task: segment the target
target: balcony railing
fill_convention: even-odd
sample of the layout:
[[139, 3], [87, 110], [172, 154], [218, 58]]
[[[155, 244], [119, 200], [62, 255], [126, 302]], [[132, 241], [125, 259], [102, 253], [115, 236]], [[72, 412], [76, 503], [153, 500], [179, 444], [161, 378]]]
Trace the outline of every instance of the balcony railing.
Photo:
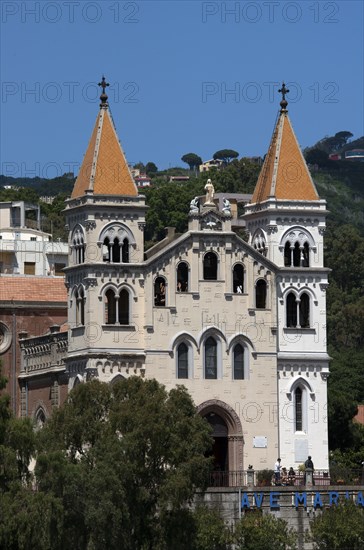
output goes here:
[[[295, 476], [287, 479], [282, 474], [278, 483], [275, 479], [273, 472], [266, 471], [256, 471], [242, 470], [240, 471], [214, 471], [210, 473], [209, 487], [241, 487], [248, 486], [253, 479], [253, 486], [263, 487], [276, 486], [290, 486], [297, 487], [306, 485], [305, 472], [295, 472]], [[339, 467], [333, 467], [330, 471], [326, 470], [315, 470], [313, 476], [314, 486], [350, 485], [364, 485], [364, 469], [347, 469]]]

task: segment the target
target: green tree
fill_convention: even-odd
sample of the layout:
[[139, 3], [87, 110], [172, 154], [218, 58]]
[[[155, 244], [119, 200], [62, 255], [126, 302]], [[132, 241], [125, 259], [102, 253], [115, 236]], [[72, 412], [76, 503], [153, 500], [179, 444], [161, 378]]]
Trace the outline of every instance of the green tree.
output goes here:
[[329, 424], [329, 446], [331, 450], [338, 448], [343, 449], [351, 447], [353, 444], [354, 437], [352, 420], [358, 410], [356, 402], [352, 398], [347, 392], [341, 391], [335, 388], [329, 392], [328, 406]]
[[201, 157], [194, 153], [188, 153], [184, 155], [181, 158], [182, 161], [189, 165], [190, 169], [191, 170], [196, 169], [202, 164], [202, 160]]
[[265, 514], [260, 511], [252, 511], [241, 519], [235, 526], [234, 541], [236, 550], [266, 550], [270, 548], [277, 550], [296, 550], [297, 546], [297, 532], [289, 528], [287, 522], [279, 518], [277, 518], [269, 514]]
[[[32, 479], [28, 468], [30, 463], [31, 457], [35, 450], [35, 437], [32, 422], [28, 419], [17, 419], [13, 417], [10, 408], [10, 398], [8, 394], [0, 394], [0, 495], [10, 490], [21, 483], [27, 483]], [[6, 385], [6, 378], [2, 376], [0, 364], [0, 391], [4, 389]]]
[[63, 508], [63, 547], [103, 549], [165, 549], [165, 539], [181, 510], [192, 500], [196, 488], [205, 488], [211, 461], [204, 454], [211, 444], [210, 429], [206, 422], [196, 414], [193, 402], [182, 386], [168, 392], [154, 380], [146, 380], [134, 377], [116, 383], [112, 386], [95, 381], [77, 386], [71, 393], [67, 403], [54, 413], [40, 435], [41, 450], [36, 467], [38, 490], [61, 501]]
[[321, 149], [315, 148], [310, 148], [305, 154], [305, 158], [307, 163], [314, 165], [322, 166], [326, 167], [330, 161], [329, 158], [328, 153], [327, 153]]
[[364, 264], [362, 260], [364, 256], [364, 239], [353, 225], [341, 225], [332, 228], [328, 236], [326, 256], [326, 263], [333, 271], [332, 275], [336, 284], [340, 291], [345, 291], [350, 290], [350, 295], [357, 291], [359, 295], [364, 295]]
[[137, 163], [132, 166], [136, 169], [138, 169], [142, 172], [145, 172], [146, 166], [141, 161]]
[[155, 174], [158, 170], [158, 169], [155, 163], [151, 162], [149, 162], [146, 164], [145, 171], [147, 175]]
[[[31, 532], [36, 531], [41, 524], [45, 526], [45, 517], [46, 511], [45, 506], [42, 513], [38, 515], [39, 523], [37, 527], [34, 517], [28, 515], [28, 504], [35, 494], [30, 490], [32, 477], [29, 471], [30, 460], [35, 451], [35, 434], [30, 419], [17, 419], [13, 417], [10, 408], [10, 399], [8, 395], [3, 393], [0, 397], [0, 548], [11, 550], [38, 548], [42, 550], [50, 547], [50, 545], [34, 544]], [[0, 391], [6, 387], [6, 379], [2, 376], [0, 367]]]
[[214, 153], [213, 158], [214, 160], [218, 159], [222, 160], [227, 163], [229, 163], [232, 159], [236, 159], [239, 155], [237, 151], [229, 149], [224, 149], [218, 151]]
[[348, 131], [339, 131], [333, 136], [326, 136], [315, 144], [314, 147], [320, 149], [324, 151], [328, 154], [339, 151], [347, 144], [347, 141], [354, 135]]
[[9, 550], [54, 550], [61, 550], [66, 547], [62, 544], [63, 521], [63, 510], [61, 501], [50, 495], [43, 493], [38, 493], [22, 487], [17, 490], [0, 496], [0, 547]]
[[[364, 326], [364, 274], [363, 263], [360, 259], [364, 253], [364, 239], [356, 228], [350, 225], [342, 225], [330, 224], [326, 242], [326, 264], [332, 269], [327, 296], [328, 311], [327, 316], [329, 353], [332, 358], [328, 387], [329, 445], [331, 450], [337, 449], [345, 453], [359, 452], [364, 445], [363, 435], [353, 422], [353, 418], [357, 411], [357, 404], [364, 401], [364, 373], [362, 367], [364, 356], [364, 340], [363, 336]], [[341, 455], [341, 460], [346, 463], [345, 457]]]
[[335, 134], [335, 136], [337, 139], [342, 141], [343, 145], [345, 145], [350, 138], [354, 136], [353, 135], [350, 131], [340, 131]]
[[213, 508], [209, 508], [205, 506], [197, 506], [193, 514], [193, 520], [195, 528], [195, 533], [193, 550], [228, 550], [230, 547], [231, 534], [217, 510]]
[[347, 502], [325, 509], [310, 522], [310, 531], [306, 535], [307, 540], [314, 543], [314, 550], [362, 550], [364, 546], [364, 508], [357, 506], [352, 502], [348, 501]]

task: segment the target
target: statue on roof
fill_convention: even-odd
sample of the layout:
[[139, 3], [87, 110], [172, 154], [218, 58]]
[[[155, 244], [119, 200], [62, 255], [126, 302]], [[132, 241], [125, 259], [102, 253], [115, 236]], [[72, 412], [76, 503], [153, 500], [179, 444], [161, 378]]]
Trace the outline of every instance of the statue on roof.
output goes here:
[[231, 215], [231, 205], [229, 200], [225, 198], [223, 198], [223, 207], [222, 212], [227, 215]]
[[197, 196], [195, 198], [191, 200], [190, 205], [190, 213], [198, 213], [199, 211], [199, 200]]
[[205, 205], [212, 204], [210, 205], [214, 205], [213, 199], [214, 197], [215, 192], [214, 187], [212, 183], [211, 179], [208, 179], [204, 189], [206, 192], [206, 194]]

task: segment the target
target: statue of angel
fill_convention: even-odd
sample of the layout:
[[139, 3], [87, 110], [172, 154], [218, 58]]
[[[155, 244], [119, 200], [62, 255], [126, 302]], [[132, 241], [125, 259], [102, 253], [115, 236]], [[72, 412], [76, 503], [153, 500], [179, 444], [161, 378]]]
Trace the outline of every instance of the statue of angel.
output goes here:
[[195, 197], [195, 198], [191, 200], [190, 205], [190, 211], [191, 213], [195, 213], [199, 211], [199, 202], [198, 197]]
[[225, 198], [223, 198], [223, 207], [222, 212], [226, 214], [231, 215], [231, 205], [229, 200]]

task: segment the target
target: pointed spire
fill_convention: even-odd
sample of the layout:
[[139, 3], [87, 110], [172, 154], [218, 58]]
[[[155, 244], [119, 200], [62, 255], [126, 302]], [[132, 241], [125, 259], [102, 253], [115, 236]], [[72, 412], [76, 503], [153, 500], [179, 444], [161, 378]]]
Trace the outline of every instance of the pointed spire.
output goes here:
[[279, 91], [282, 95], [282, 99], [280, 103], [281, 107], [270, 145], [259, 176], [252, 199], [252, 203], [260, 203], [270, 198], [275, 198], [279, 200], [299, 200], [310, 201], [319, 199], [317, 191], [308, 169], [290, 121], [287, 108], [288, 103], [285, 97], [289, 91], [283, 82], [282, 87]]
[[87, 150], [84, 157], [72, 194], [71, 198], [81, 197], [87, 193], [93, 193], [97, 195], [117, 195], [138, 196], [138, 191], [130, 172], [123, 150], [118, 139], [108, 106], [108, 97], [104, 90], [109, 86], [103, 75], [102, 80], [99, 84], [102, 88], [100, 108]]

